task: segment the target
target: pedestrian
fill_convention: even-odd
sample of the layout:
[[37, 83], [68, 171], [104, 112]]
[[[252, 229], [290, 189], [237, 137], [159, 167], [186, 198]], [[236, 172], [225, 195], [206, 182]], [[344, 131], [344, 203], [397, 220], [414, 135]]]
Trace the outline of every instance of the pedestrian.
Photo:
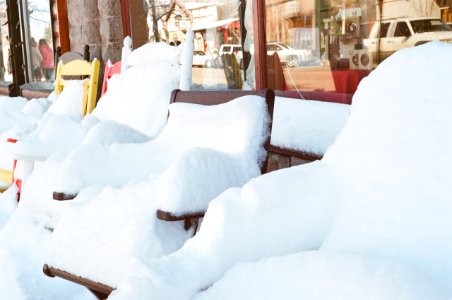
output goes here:
[[43, 58], [38, 48], [38, 45], [34, 38], [31, 38], [31, 48], [32, 68], [32, 73], [33, 81], [41, 81], [42, 76], [41, 63], [43, 59]]
[[42, 57], [41, 68], [46, 81], [47, 81], [51, 80], [53, 76], [54, 64], [53, 52], [52, 50], [45, 39], [40, 39], [39, 42], [39, 51]]
[[182, 43], [178, 40], [178, 38], [177, 34], [173, 34], [173, 41], [170, 42], [170, 45], [173, 46], [178, 46]]

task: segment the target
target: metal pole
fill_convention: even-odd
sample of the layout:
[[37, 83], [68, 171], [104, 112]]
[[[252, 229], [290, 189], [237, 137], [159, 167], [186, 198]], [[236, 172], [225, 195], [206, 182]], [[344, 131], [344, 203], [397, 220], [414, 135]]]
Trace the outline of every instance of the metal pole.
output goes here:
[[31, 37], [30, 36], [30, 31], [28, 13], [28, 0], [22, 0], [20, 9], [21, 13], [22, 33], [22, 40], [24, 43], [24, 66], [26, 67], [25, 78], [26, 82], [32, 81], [33, 61], [32, 62], [31, 52], [32, 48], [30, 42]]
[[19, 96], [19, 86], [25, 82], [25, 76], [23, 67], [23, 49], [21, 41], [21, 35], [19, 15], [19, 9], [17, 1], [13, 0], [7, 0], [8, 29], [9, 33], [10, 53], [10, 57], [11, 67], [13, 75], [13, 84], [10, 93], [11, 96]]

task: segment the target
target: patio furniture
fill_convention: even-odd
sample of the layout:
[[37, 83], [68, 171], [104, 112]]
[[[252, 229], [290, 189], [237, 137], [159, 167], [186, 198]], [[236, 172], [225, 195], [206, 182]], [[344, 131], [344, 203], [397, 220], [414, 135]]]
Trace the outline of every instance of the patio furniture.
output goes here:
[[[83, 115], [92, 111], [96, 104], [97, 89], [100, 63], [99, 60], [95, 59], [91, 63], [81, 59], [71, 60], [65, 64], [60, 61], [58, 65], [54, 91], [57, 96], [63, 91], [65, 84], [65, 80], [70, 81], [67, 76], [74, 78], [89, 77], [84, 84], [84, 95], [82, 100], [83, 102]], [[14, 170], [17, 164], [17, 159], [12, 159], [9, 167], [5, 166], [0, 168], [0, 181], [10, 185], [14, 182]], [[2, 147], [10, 147], [17, 142], [16, 138], [10, 137], [6, 139], [6, 144], [2, 145]], [[20, 194], [21, 181], [17, 184]]]
[[[450, 256], [451, 196], [452, 142], [451, 136], [452, 122], [450, 115], [452, 86], [443, 83], [450, 71], [452, 46], [444, 43], [430, 44], [399, 51], [389, 58], [363, 81], [354, 97], [350, 116], [343, 130], [321, 161], [269, 173], [251, 181], [239, 189], [231, 189], [213, 201], [207, 212], [199, 233], [175, 253], [150, 261], [139, 263], [130, 269], [118, 290], [117, 297], [126, 299], [129, 291], [121, 288], [138, 281], [139, 292], [145, 295], [166, 295], [170, 298], [180, 295], [196, 298], [196, 293], [207, 291], [204, 298], [221, 298], [211, 290], [230, 292], [218, 294], [227, 298], [240, 293], [249, 286], [253, 292], [264, 294], [261, 282], [274, 282], [273, 276], [258, 276], [261, 280], [244, 283], [230, 293], [236, 281], [266, 271], [296, 274], [302, 278], [313, 278], [297, 296], [307, 294], [309, 298], [324, 297], [325, 281], [343, 289], [343, 298], [366, 298], [368, 291], [389, 284], [396, 292], [412, 290], [414, 286], [424, 285], [425, 290], [435, 291], [436, 286], [448, 292], [442, 298], [450, 298], [450, 288], [443, 279], [452, 277], [452, 266]], [[285, 292], [285, 287], [297, 292], [297, 280], [289, 281], [289, 285], [271, 285], [273, 295]], [[303, 262], [293, 258], [296, 252], [309, 258]], [[327, 254], [330, 260], [319, 260], [317, 254]], [[360, 263], [350, 268], [351, 258], [358, 259]], [[435, 68], [429, 69], [433, 59], [431, 53], [435, 53]], [[359, 282], [372, 282], [363, 289]], [[393, 278], [404, 283], [394, 285]], [[309, 272], [321, 268], [314, 276]], [[306, 272], [291, 273], [304, 268]], [[358, 284], [352, 279], [359, 278]]]
[[[176, 90], [172, 92], [171, 101], [174, 104], [186, 103], [197, 104], [196, 106], [187, 106], [189, 112], [200, 107], [212, 107], [206, 116], [212, 117], [211, 112], [221, 114], [223, 108], [230, 112], [228, 116], [221, 115], [227, 119], [221, 120], [222, 128], [213, 127], [214, 129], [201, 134], [200, 139], [203, 146], [195, 144], [191, 146], [191, 150], [184, 151], [184, 153], [189, 153], [187, 159], [194, 159], [191, 154], [195, 154], [202, 147], [208, 147], [209, 143], [213, 136], [218, 141], [222, 140], [228, 137], [227, 147], [232, 149], [234, 140], [238, 144], [248, 145], [248, 143], [244, 138], [249, 139], [249, 135], [255, 136], [260, 136], [261, 142], [259, 142], [260, 146], [254, 143], [249, 145], [253, 149], [245, 149], [253, 153], [262, 151], [254, 148], [268, 147], [271, 129], [271, 124], [274, 102], [274, 94], [272, 90], [254, 91], [184, 91]], [[43, 270], [46, 275], [52, 277], [56, 276], [82, 285], [86, 287], [95, 295], [100, 299], [105, 299], [113, 291], [114, 286], [93, 280], [73, 273], [67, 269], [65, 270], [54, 264], [50, 263], [44, 265]], [[192, 224], [197, 224], [197, 219], [203, 216], [207, 203], [203, 205], [204, 209], [199, 209], [200, 205], [193, 200], [194, 209], [195, 213], [187, 214], [180, 214], [177, 210], [160, 209], [155, 212], [158, 218], [165, 221], [182, 221], [186, 230], [190, 229]], [[251, 117], [256, 119], [259, 124], [257, 128], [243, 128], [243, 126], [237, 126], [234, 128], [223, 128], [224, 126], [229, 127], [233, 127], [230, 122], [238, 115], [246, 119], [251, 116], [259, 116], [259, 112], [255, 110], [246, 109], [247, 104], [254, 103], [260, 107], [259, 98], [245, 98], [239, 96], [250, 96], [256, 95], [265, 97], [265, 105], [269, 119], [267, 121], [259, 119], [262, 117]], [[153, 179], [148, 181], [150, 185], [154, 184], [157, 189], [165, 183], [164, 178], [166, 173], [162, 173]], [[211, 184], [210, 178], [201, 175], [203, 182], [192, 182], [190, 186], [200, 186], [200, 191], [202, 191], [202, 186]], [[190, 205], [193, 194], [191, 193], [185, 195], [182, 190], [181, 198], [188, 197], [187, 199], [181, 199], [181, 201], [187, 201], [186, 205]], [[267, 154], [261, 161], [260, 167], [262, 172], [266, 172]], [[174, 122], [177, 124], [180, 120], [177, 119], [179, 114], [173, 117], [170, 112], [169, 123]], [[227, 172], [222, 173], [210, 174], [210, 176], [220, 178], [227, 176]], [[195, 125], [205, 128], [209, 124], [201, 125], [204, 121], [199, 119], [197, 114], [196, 119], [198, 123]], [[179, 163], [182, 163], [180, 159], [173, 158], [174, 164], [167, 168], [169, 170]], [[212, 151], [217, 152], [218, 157], [227, 154], [213, 148], [207, 151]], [[203, 171], [197, 168], [192, 170], [186, 170], [194, 175]], [[230, 134], [238, 131], [250, 132], [242, 136], [239, 134], [235, 136]], [[212, 164], [217, 164], [221, 167], [221, 160], [206, 162], [207, 165]], [[241, 124], [248, 124], [249, 127], [257, 125], [253, 123], [248, 123], [239, 117]], [[196, 233], [196, 228], [188, 232], [186, 238]], [[237, 157], [233, 161], [241, 162], [239, 153], [232, 155]], [[60, 228], [62, 233], [65, 228], [57, 227], [52, 235], [56, 234]], [[226, 187], [224, 187], [214, 193], [220, 194]], [[188, 132], [197, 135], [194, 131], [189, 129]], [[201, 162], [203, 158], [202, 154], [198, 158]], [[181, 130], [186, 127], [175, 127]], [[169, 199], [161, 199], [165, 203]], [[258, 161], [254, 161], [253, 164], [258, 164]], [[224, 165], [227, 170], [229, 165]], [[185, 154], [181, 154], [182, 160]], [[78, 227], [80, 224], [72, 224]], [[78, 243], [84, 242], [78, 239]], [[266, 132], [266, 136], [261, 135]], [[154, 141], [154, 143], [159, 143], [159, 141]], [[155, 201], [158, 199], [149, 199]]]
[[[164, 84], [168, 84], [168, 79], [165, 79], [164, 83], [156, 82], [152, 83], [153, 89], [149, 89], [148, 86], [133, 86], [134, 91], [127, 92], [129, 97], [138, 93], [142, 90], [141, 96], [134, 96], [128, 101], [124, 101], [125, 97], [119, 101], [115, 97], [115, 93], [127, 91], [115, 91], [111, 93], [106, 93], [99, 103], [101, 107], [97, 107], [93, 115], [101, 120], [110, 120], [124, 125], [123, 127], [137, 135], [143, 136], [148, 135], [151, 137], [156, 134], [156, 128], [145, 127], [136, 127], [137, 120], [145, 119], [145, 114], [148, 119], [147, 123], [152, 124], [151, 112], [146, 110], [153, 102], [149, 100], [156, 89], [161, 92], [170, 93], [171, 90], [164, 90]], [[163, 67], [160, 68], [171, 67], [174, 76], [179, 75], [177, 84], [180, 88], [189, 89], [191, 84], [191, 69], [185, 68], [185, 64], [191, 64], [190, 57], [186, 58], [186, 52], [191, 51], [193, 40], [193, 34], [190, 30], [187, 35], [185, 44], [178, 49], [173, 50], [170, 55], [170, 59], [159, 61], [157, 52], [162, 50], [155, 44], [147, 44], [137, 49], [133, 53], [129, 47], [131, 46], [130, 38], [126, 37], [124, 40], [123, 55], [120, 66], [123, 71], [133, 68], [133, 70], [128, 71], [130, 76], [141, 71], [150, 72], [149, 66], [155, 64]], [[44, 161], [49, 156], [40, 154], [35, 150], [37, 145], [32, 143], [28, 144], [22, 142], [16, 147], [15, 158], [24, 162], [24, 168], [23, 181], [25, 182], [34, 169], [34, 163], [37, 161]], [[119, 66], [112, 67], [108, 67], [107, 77], [118, 71]], [[130, 88], [135, 82], [129, 80], [123, 83]], [[91, 101], [87, 111], [89, 112], [93, 110], [93, 101]], [[139, 108], [144, 100], [148, 102], [147, 106]], [[135, 120], [129, 115], [137, 113], [140, 116], [135, 116]], [[106, 103], [115, 99], [114, 103]], [[175, 52], [178, 57], [173, 57]], [[177, 86], [170, 86], [171, 89]]]
[[88, 76], [89, 80], [85, 81], [84, 87], [83, 109], [82, 114], [83, 116], [87, 114], [91, 113], [96, 105], [97, 89], [99, 73], [100, 64], [99, 60], [95, 58], [92, 63], [82, 60], [73, 60], [66, 64], [60, 63], [58, 64], [56, 77], [55, 82], [55, 94], [59, 94], [63, 91], [65, 84], [65, 77], [69, 76], [82, 77]]

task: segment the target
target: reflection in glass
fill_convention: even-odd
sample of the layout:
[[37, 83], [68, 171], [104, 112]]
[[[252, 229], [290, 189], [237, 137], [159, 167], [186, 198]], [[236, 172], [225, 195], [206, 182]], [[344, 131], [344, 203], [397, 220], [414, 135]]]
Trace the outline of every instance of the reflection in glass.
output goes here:
[[8, 31], [7, 20], [6, 5], [6, 1], [2, 0], [4, 1], [0, 1], [0, 81], [7, 81], [12, 82], [12, 75], [11, 64], [9, 58], [9, 42]]
[[[284, 89], [298, 92], [305, 91], [328, 92], [350, 95], [349, 101], [360, 81], [364, 77], [386, 58], [398, 50], [436, 40], [452, 42], [452, 28], [444, 22], [452, 22], [452, 11], [448, 1], [420, 0], [393, 0], [389, 1], [371, 0], [265, 0], [266, 21], [267, 55], [277, 54], [278, 64], [270, 63], [268, 74], [282, 74], [285, 82]], [[279, 63], [280, 71], [276, 68]]]
[[26, 13], [25, 32], [29, 40], [27, 49], [28, 73], [29, 81], [37, 82], [46, 81], [53, 81], [54, 77], [54, 63], [51, 20], [50, 11], [50, 5], [48, 0], [28, 0], [26, 2], [27, 8]]
[[161, 0], [148, 0], [148, 20], [150, 41], [162, 41], [176, 46], [185, 39], [185, 34], [189, 29], [193, 30], [195, 34], [193, 64], [193, 88], [198, 89], [213, 88], [218, 89], [241, 88], [245, 77], [242, 65], [243, 53], [241, 44], [241, 31], [239, 17], [239, 1], [235, 0], [216, 1], [196, 0], [191, 1]]

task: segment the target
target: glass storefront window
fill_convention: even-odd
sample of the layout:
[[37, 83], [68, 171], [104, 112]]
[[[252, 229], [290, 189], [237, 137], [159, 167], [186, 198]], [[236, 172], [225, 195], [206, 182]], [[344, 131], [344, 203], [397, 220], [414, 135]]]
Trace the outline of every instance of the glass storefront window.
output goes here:
[[149, 41], [164, 41], [172, 45], [177, 45], [185, 39], [185, 33], [189, 30], [193, 30], [195, 38], [194, 47], [192, 76], [193, 80], [193, 89], [242, 89], [245, 79], [245, 73], [243, 69], [242, 33], [239, 15], [240, 1], [236, 0], [212, 1], [204, 0], [180, 1], [168, 0], [147, 0], [148, 10]]
[[12, 74], [11, 65], [9, 61], [9, 42], [8, 31], [7, 18], [6, 5], [6, 1], [0, 1], [0, 81], [5, 81], [12, 82]]
[[265, 0], [267, 55], [277, 54], [280, 66], [278, 71], [278, 63], [269, 63], [267, 75], [282, 73], [285, 82], [281, 89], [298, 96], [303, 91], [328, 92], [332, 95], [347, 95], [342, 100], [350, 101], [361, 79], [368, 75], [379, 63], [398, 50], [436, 40], [452, 42], [452, 28], [445, 23], [450, 15], [450, 7], [441, 7], [434, 0], [393, 1], [365, 0]]
[[54, 80], [54, 55], [52, 35], [52, 30], [50, 10], [50, 2], [47, 0], [30, 0], [22, 2], [24, 16], [23, 21], [24, 35], [26, 38], [26, 60], [28, 80], [30, 82], [49, 82]]

